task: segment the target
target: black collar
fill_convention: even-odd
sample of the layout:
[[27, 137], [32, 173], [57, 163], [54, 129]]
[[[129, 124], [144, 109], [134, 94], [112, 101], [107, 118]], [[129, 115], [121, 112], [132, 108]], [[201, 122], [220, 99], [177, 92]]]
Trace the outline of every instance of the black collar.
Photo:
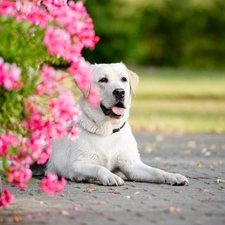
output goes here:
[[112, 134], [119, 132], [125, 125], [126, 123], [125, 121], [122, 126], [120, 128], [114, 129], [113, 130]]

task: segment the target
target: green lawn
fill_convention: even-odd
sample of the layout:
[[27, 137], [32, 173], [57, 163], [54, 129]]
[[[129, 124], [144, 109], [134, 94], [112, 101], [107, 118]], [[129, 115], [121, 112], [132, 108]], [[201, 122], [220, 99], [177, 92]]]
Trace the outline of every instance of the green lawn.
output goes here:
[[[139, 75], [140, 81], [136, 91], [136, 97], [133, 97], [132, 106], [129, 120], [132, 126], [133, 130], [142, 130], [170, 132], [170, 131], [193, 132], [208, 132], [225, 133], [225, 71], [210, 71], [178, 69], [155, 69], [139, 67], [128, 67]], [[74, 83], [70, 80], [66, 86], [74, 91]], [[75, 91], [75, 95], [79, 96], [81, 92]]]
[[138, 74], [140, 78], [140, 82], [136, 92], [136, 96], [133, 100], [130, 119], [130, 123], [134, 129], [169, 131], [200, 132], [225, 132], [225, 71], [205, 71], [195, 70], [173, 69], [154, 69], [140, 68], [136, 67], [131, 69]]

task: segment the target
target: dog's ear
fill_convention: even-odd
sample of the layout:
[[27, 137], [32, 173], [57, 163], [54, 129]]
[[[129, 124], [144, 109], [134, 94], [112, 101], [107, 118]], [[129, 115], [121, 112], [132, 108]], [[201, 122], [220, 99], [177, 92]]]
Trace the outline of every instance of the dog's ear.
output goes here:
[[128, 72], [130, 79], [130, 86], [132, 94], [135, 96], [135, 88], [137, 87], [139, 80], [139, 78], [137, 74], [127, 68], [125, 64], [122, 62], [120, 63], [125, 67]]
[[81, 90], [80, 88], [80, 90], [85, 98], [87, 98], [89, 95], [91, 89], [91, 84], [90, 87], [90, 88], [89, 88], [86, 90]]
[[137, 74], [130, 70], [128, 70], [128, 71], [130, 78], [130, 84], [131, 90], [134, 96], [135, 96], [135, 88], [137, 87], [139, 80], [139, 78]]

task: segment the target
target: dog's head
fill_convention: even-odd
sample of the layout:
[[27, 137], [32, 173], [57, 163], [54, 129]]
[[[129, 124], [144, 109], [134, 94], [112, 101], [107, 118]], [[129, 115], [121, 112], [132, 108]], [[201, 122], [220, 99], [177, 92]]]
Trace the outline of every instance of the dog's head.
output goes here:
[[[139, 79], [137, 75], [133, 72], [127, 69], [127, 67], [122, 63], [115, 63], [111, 64], [97, 64], [93, 65], [93, 76], [94, 80], [91, 88], [96, 88], [99, 92], [100, 97], [102, 98], [102, 102], [98, 106], [105, 115], [113, 118], [118, 119], [124, 116], [130, 107], [131, 99], [131, 95], [135, 93], [135, 89], [138, 83]], [[89, 93], [85, 92], [84, 94], [86, 98]]]

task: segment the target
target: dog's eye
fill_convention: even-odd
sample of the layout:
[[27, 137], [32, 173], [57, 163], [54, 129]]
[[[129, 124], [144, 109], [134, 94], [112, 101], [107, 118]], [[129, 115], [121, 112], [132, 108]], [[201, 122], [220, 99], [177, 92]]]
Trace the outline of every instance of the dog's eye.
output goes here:
[[126, 77], [122, 77], [121, 81], [123, 82], [127, 82], [127, 78]]
[[101, 83], [107, 83], [108, 81], [109, 80], [105, 77], [102, 78], [98, 81]]

